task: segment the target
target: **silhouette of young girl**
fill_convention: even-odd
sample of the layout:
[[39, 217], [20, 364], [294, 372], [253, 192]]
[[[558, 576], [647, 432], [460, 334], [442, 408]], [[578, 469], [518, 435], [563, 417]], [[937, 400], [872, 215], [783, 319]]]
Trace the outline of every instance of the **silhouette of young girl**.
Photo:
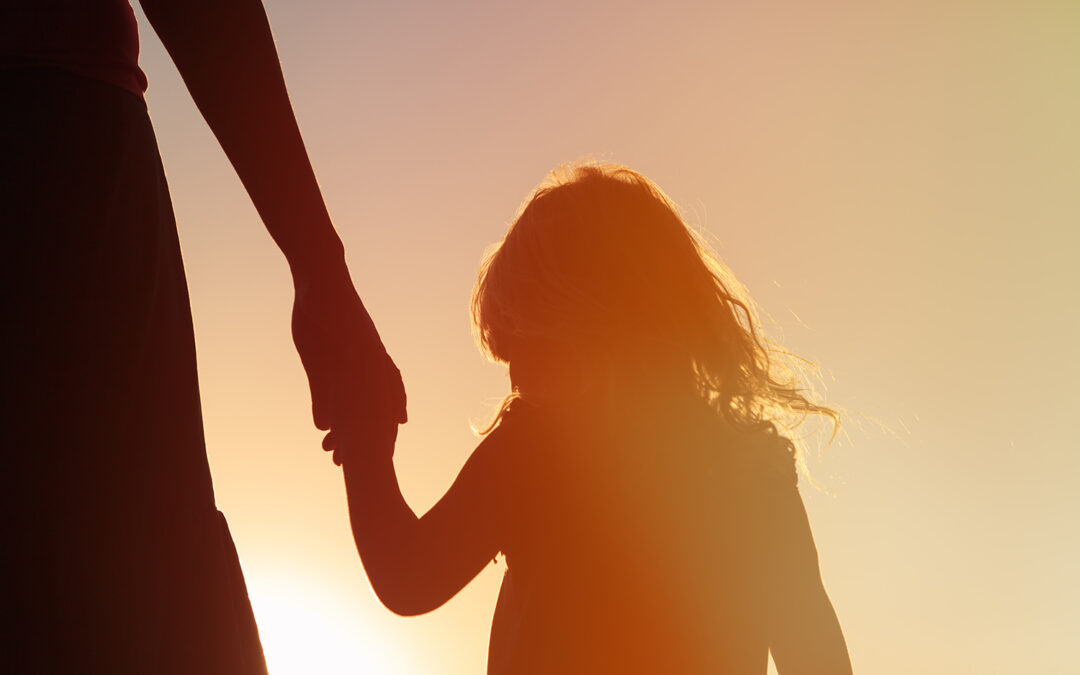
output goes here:
[[534, 194], [481, 269], [471, 309], [479, 345], [491, 358], [509, 365], [513, 393], [449, 490], [429, 512], [417, 519], [400, 494], [391, 459], [396, 426], [387, 425], [385, 443], [374, 448], [342, 418], [324, 443], [344, 467], [353, 532], [366, 572], [380, 600], [396, 614], [415, 615], [435, 609], [451, 598], [501, 551], [507, 568], [492, 624], [488, 673], [765, 673], [770, 650], [780, 673], [848, 673], [851, 669], [842, 633], [820, 578], [816, 549], [797, 487], [795, 446], [777, 431], [813, 414], [836, 418], [834, 410], [812, 403], [797, 386], [797, 359], [763, 340], [749, 301], [739, 298], [737, 283], [694, 236], [662, 191], [639, 173], [619, 166], [584, 166], [556, 172]]

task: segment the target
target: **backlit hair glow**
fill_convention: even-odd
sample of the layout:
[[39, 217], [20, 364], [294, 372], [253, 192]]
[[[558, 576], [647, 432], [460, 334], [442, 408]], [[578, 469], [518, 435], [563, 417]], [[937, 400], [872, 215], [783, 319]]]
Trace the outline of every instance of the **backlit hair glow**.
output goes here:
[[579, 354], [582, 361], [617, 366], [633, 354], [682, 365], [704, 399], [737, 431], [776, 429], [798, 441], [792, 431], [810, 415], [831, 420], [834, 434], [840, 417], [834, 409], [813, 402], [809, 382], [814, 366], [765, 338], [755, 308], [745, 289], [699, 236], [684, 221], [677, 208], [658, 186], [634, 170], [618, 165], [588, 164], [556, 168], [527, 200], [502, 241], [490, 250], [483, 263], [470, 302], [474, 331], [480, 349], [492, 360], [509, 364], [536, 344]]

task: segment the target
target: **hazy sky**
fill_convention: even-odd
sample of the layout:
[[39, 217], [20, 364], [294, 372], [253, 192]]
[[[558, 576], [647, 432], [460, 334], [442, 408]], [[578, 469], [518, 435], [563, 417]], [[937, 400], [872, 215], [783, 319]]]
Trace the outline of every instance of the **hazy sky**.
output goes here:
[[[476, 443], [468, 424], [485, 420], [509, 386], [503, 370], [482, 360], [471, 340], [466, 303], [483, 249], [500, 237], [522, 198], [555, 164], [588, 156], [629, 164], [658, 182], [708, 235], [769, 316], [782, 343], [821, 364], [828, 401], [850, 410], [848, 433], [811, 469], [829, 493], [802, 485], [825, 576], [858, 672], [880, 674], [1078, 672], [1080, 663], [1070, 647], [1080, 630], [1080, 496], [1075, 420], [1080, 416], [1076, 258], [1080, 242], [1080, 3], [1047, 1], [727, 2], [376, 3], [270, 0], [267, 4], [298, 119], [360, 290], [409, 388], [411, 422], [401, 432], [396, 461], [402, 486], [413, 507], [423, 511], [439, 497]], [[318, 449], [303, 374], [289, 338], [290, 279], [285, 265], [155, 37], [143, 21], [143, 66], [150, 79], [148, 98], [172, 190], [192, 295], [207, 439], [219, 505], [229, 519], [246, 574], [272, 675], [319, 672], [483, 673], [490, 620], [503, 565], [493, 565], [448, 605], [422, 618], [400, 619], [381, 607], [370, 591], [351, 542], [339, 469]]]

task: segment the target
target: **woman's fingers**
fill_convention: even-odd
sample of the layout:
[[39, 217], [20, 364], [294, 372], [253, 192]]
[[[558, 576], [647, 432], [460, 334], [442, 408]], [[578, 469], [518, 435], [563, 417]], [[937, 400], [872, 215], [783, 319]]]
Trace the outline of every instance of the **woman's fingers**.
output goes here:
[[350, 458], [393, 456], [399, 424], [390, 420], [383, 420], [377, 423], [370, 420], [364, 427], [356, 427], [355, 423], [332, 430], [323, 438], [322, 445], [324, 451], [332, 452], [334, 464], [339, 466], [346, 460]]

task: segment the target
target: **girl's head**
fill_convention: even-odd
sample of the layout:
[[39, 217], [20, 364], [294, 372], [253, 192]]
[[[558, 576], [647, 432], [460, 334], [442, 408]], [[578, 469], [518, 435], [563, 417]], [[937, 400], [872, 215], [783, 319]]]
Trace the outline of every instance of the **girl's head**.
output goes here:
[[594, 395], [661, 382], [680, 383], [693, 388], [736, 428], [751, 429], [777, 422], [784, 426], [795, 424], [810, 412], [836, 418], [834, 411], [811, 403], [801, 390], [801, 370], [808, 365], [764, 339], [752, 306], [741, 286], [680, 217], [677, 209], [659, 187], [632, 169], [615, 165], [584, 165], [558, 169], [529, 197], [504, 238], [484, 260], [472, 298], [472, 316], [478, 343], [491, 359], [509, 364], [516, 394], [526, 397], [551, 393], [566, 397]]

